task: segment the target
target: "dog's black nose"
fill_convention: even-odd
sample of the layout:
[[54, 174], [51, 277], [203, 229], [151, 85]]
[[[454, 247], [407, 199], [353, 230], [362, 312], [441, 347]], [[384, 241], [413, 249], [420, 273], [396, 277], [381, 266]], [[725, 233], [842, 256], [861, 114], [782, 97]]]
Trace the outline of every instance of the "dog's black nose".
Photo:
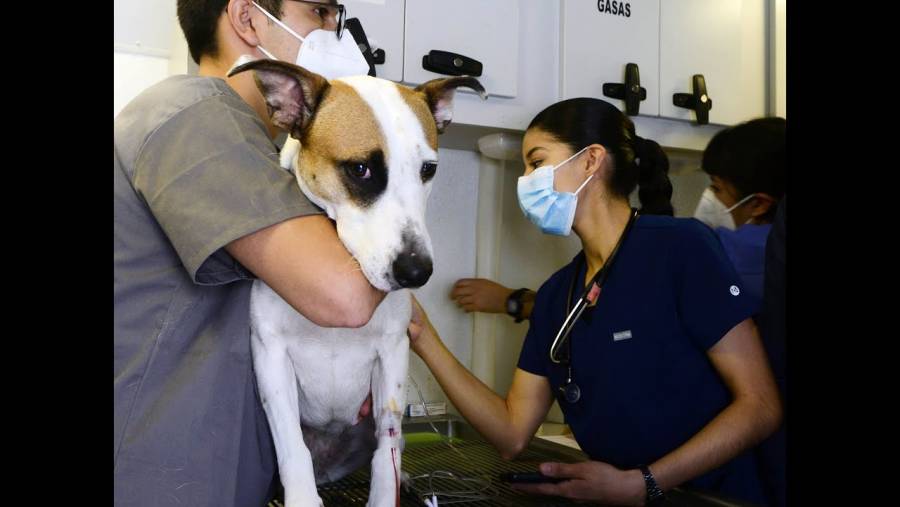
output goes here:
[[392, 265], [393, 274], [396, 281], [401, 287], [408, 288], [415, 288], [420, 287], [426, 283], [430, 277], [433, 271], [433, 265], [430, 257], [419, 254], [414, 251], [405, 251], [400, 253], [394, 261]]

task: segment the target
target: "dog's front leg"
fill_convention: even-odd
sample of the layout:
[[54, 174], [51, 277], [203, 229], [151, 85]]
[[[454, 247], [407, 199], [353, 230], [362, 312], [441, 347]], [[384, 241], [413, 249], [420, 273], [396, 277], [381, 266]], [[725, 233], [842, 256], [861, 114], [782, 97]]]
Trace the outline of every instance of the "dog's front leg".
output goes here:
[[256, 333], [252, 333], [252, 348], [255, 371], [262, 403], [268, 420], [276, 451], [280, 477], [285, 493], [285, 507], [322, 507], [323, 503], [317, 492], [311, 455], [303, 439], [300, 416], [297, 383], [292, 362], [286, 350], [275, 340], [265, 344]]
[[376, 425], [377, 447], [372, 460], [371, 486], [367, 507], [393, 507], [399, 504], [399, 490], [401, 471], [401, 433], [402, 413], [405, 402], [405, 384], [408, 367], [408, 339], [404, 331], [400, 336], [386, 338], [386, 346], [379, 349], [378, 361], [374, 370], [372, 383], [373, 401], [372, 411]]

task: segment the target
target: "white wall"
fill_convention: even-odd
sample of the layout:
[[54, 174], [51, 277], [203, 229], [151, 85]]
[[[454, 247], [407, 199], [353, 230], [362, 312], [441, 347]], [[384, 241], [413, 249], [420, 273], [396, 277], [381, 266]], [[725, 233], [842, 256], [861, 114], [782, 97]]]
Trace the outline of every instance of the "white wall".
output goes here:
[[774, 53], [772, 56], [772, 61], [774, 76], [774, 115], [786, 118], [786, 0], [775, 0], [774, 5], [774, 18], [773, 22], [774, 34]]
[[176, 2], [172, 0], [114, 0], [114, 117], [134, 97], [148, 87], [173, 74], [186, 73], [188, 64], [187, 45], [177, 21], [176, 12]]
[[135, 54], [122, 51], [114, 51], [114, 117], [118, 114], [125, 105], [146, 88], [160, 81], [169, 75], [168, 69], [169, 61], [167, 57], [161, 57]]
[[[452, 286], [457, 279], [475, 277], [476, 228], [478, 199], [479, 155], [471, 151], [440, 148], [439, 153], [439, 163], [428, 204], [426, 220], [433, 247], [434, 272], [427, 284], [414, 292], [447, 346], [463, 365], [470, 368], [473, 342], [473, 322], [471, 314], [467, 314], [454, 305], [449, 296]], [[418, 356], [410, 351], [410, 373], [421, 388], [426, 401], [445, 401], [446, 397], [430, 372]], [[419, 402], [418, 395], [415, 390], [407, 388], [407, 402]]]
[[174, 31], [178, 29], [176, 22], [176, 2], [172, 0], [114, 0], [114, 39], [117, 44], [132, 45], [168, 53], [171, 48]]

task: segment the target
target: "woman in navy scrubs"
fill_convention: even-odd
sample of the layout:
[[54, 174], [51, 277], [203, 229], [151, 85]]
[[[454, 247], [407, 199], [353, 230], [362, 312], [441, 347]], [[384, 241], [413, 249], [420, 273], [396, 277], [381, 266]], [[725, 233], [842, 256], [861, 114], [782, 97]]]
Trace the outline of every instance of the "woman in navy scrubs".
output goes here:
[[[750, 318], [758, 303], [749, 296], [713, 231], [697, 220], [658, 215], [672, 215], [667, 159], [657, 143], [636, 137], [633, 123], [612, 105], [597, 99], [580, 98], [558, 102], [536, 115], [523, 138], [525, 173], [518, 183], [519, 202], [526, 216], [546, 233], [565, 235], [574, 229], [584, 249], [539, 288], [530, 317], [530, 325], [507, 398], [498, 396], [461, 365], [447, 349], [416, 300], [409, 330], [412, 349], [425, 361], [457, 409], [507, 460], [517, 456], [528, 444], [556, 398], [580, 446], [592, 461], [576, 464], [543, 463], [541, 473], [568, 480], [555, 484], [519, 486], [521, 490], [619, 505], [655, 504], [662, 491], [684, 484], [753, 503], [764, 503], [751, 448], [774, 431], [782, 417], [780, 401], [755, 324]], [[638, 184], [642, 213], [630, 208], [627, 197]], [[563, 328], [568, 315], [584, 306], [581, 315]]]

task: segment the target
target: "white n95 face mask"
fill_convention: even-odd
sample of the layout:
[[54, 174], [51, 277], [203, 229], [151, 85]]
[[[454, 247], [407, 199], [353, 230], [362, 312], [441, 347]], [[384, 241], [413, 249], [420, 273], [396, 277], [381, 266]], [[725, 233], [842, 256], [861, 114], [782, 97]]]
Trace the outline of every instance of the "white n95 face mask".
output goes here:
[[698, 219], [714, 229], [719, 227], [723, 227], [730, 230], [736, 230], [736, 225], [730, 212], [746, 202], [756, 195], [751, 193], [730, 207], [727, 207], [716, 197], [711, 188], [707, 187], [703, 193], [694, 214], [694, 218]]
[[[301, 42], [296, 61], [296, 65], [321, 75], [329, 80], [344, 77], [359, 75], [367, 75], [369, 71], [369, 66], [351, 34], [338, 39], [334, 31], [316, 29], [310, 32], [306, 37], [302, 37], [285, 24], [253, 1], [253, 5], [274, 22]], [[258, 49], [270, 59], [278, 59], [259, 44]]]

